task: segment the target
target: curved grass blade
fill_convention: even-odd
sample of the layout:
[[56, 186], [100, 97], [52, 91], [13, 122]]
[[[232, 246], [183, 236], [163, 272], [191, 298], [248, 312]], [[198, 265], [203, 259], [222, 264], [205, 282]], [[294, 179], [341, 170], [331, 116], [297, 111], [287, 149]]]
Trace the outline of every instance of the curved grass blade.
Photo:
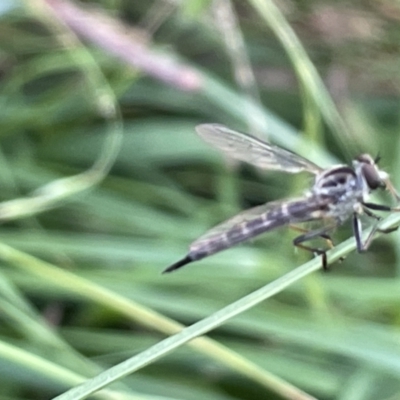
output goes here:
[[[76, 400], [83, 399], [119, 379], [149, 364], [167, 354], [182, 345], [192, 340], [194, 345], [205, 338], [194, 339], [221, 325], [228, 320], [280, 292], [290, 285], [321, 268], [320, 258], [315, 258], [276, 280], [266, 285], [260, 289], [246, 296], [204, 319], [184, 329], [175, 335], [166, 339], [145, 351], [111, 368], [94, 378], [77, 387], [72, 389], [56, 398], [58, 400]], [[351, 238], [328, 252], [328, 259], [330, 263], [337, 261], [356, 248], [355, 238]], [[297, 391], [297, 399], [310, 399], [313, 398], [288, 384], [282, 387], [282, 383], [278, 377], [271, 388], [286, 398], [293, 398], [293, 388]], [[388, 229], [400, 224], [400, 214], [388, 216], [381, 224], [381, 229]], [[365, 231], [364, 238], [368, 235], [369, 231]], [[276, 390], [280, 388], [285, 390]]]

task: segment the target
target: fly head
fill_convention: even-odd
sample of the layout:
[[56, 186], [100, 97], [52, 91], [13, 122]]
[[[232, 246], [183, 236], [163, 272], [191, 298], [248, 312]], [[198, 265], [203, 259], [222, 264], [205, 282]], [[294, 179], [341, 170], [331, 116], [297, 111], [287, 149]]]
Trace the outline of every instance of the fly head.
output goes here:
[[368, 187], [369, 191], [375, 190], [379, 188], [387, 189], [388, 174], [385, 172], [379, 169], [374, 159], [368, 154], [362, 154], [353, 161], [354, 168], [357, 174], [364, 179]]

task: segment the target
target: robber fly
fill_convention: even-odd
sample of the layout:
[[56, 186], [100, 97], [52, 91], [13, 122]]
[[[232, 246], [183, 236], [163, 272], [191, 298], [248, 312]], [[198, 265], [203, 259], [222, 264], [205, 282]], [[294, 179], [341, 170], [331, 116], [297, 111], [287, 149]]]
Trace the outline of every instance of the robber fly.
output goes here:
[[[322, 256], [322, 267], [327, 270], [326, 250], [313, 248], [303, 243], [319, 236], [326, 239], [329, 245], [333, 247], [329, 233], [351, 217], [358, 252], [366, 251], [377, 231], [387, 233], [396, 229], [378, 230], [378, 223], [381, 218], [370, 210], [391, 211], [400, 211], [398, 208], [367, 202], [370, 192], [379, 188], [388, 189], [398, 202], [400, 198], [390, 181], [387, 173], [377, 167], [378, 158], [374, 160], [369, 154], [363, 154], [353, 160], [352, 166], [338, 165], [323, 169], [306, 159], [289, 151], [262, 141], [256, 138], [230, 129], [220, 124], [203, 124], [196, 127], [197, 134], [208, 143], [232, 157], [263, 169], [283, 171], [289, 173], [298, 173], [304, 171], [314, 174], [315, 180], [312, 187], [301, 198], [272, 202], [244, 211], [210, 230], [191, 244], [187, 256], [167, 268], [164, 272], [171, 272], [191, 262], [196, 261], [226, 249], [260, 234], [285, 225], [314, 221], [324, 221], [324, 227], [309, 231], [303, 230], [302, 234], [293, 240], [294, 245]], [[366, 240], [362, 241], [361, 213], [375, 220], [375, 224]]]

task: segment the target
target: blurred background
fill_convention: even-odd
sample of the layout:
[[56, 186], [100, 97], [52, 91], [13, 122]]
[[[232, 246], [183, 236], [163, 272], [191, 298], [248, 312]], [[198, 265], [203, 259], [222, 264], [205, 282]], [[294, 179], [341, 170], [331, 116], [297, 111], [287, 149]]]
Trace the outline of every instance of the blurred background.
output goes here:
[[[1, 135], [0, 160], [0, 260], [0, 399], [49, 399], [84, 379], [149, 348], [173, 332], [165, 317], [190, 325], [303, 264], [311, 256], [291, 246], [296, 233], [283, 228], [165, 276], [161, 271], [187, 254], [189, 244], [206, 230], [244, 209], [274, 200], [300, 195], [313, 182], [307, 174], [291, 175], [262, 171], [233, 162], [202, 142], [193, 129], [198, 123], [218, 122], [300, 153], [323, 167], [346, 162], [363, 152], [381, 156], [380, 165], [400, 188], [399, 132], [400, 4], [392, 1], [230, 1], [226, 0], [82, 1], [43, 0], [14, 2], [3, 0], [0, 4], [0, 117]], [[366, 254], [350, 253], [343, 262], [332, 265], [329, 273], [316, 272], [208, 335], [259, 368], [265, 380], [204, 351], [185, 346], [122, 380], [119, 398], [152, 399], [281, 399], [264, 374], [272, 373], [318, 399], [400, 399], [400, 293], [399, 234], [378, 237]], [[333, 236], [336, 244], [352, 236], [350, 226], [344, 226]], [[392, 205], [389, 195], [381, 195], [375, 201]]]

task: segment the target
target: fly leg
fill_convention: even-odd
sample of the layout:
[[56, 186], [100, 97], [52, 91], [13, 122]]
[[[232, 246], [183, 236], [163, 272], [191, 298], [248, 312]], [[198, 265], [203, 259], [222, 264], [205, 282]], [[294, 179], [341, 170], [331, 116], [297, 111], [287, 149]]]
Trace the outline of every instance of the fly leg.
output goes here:
[[372, 216], [373, 215], [376, 220], [375, 224], [374, 225], [365, 242], [362, 241], [362, 225], [357, 213], [353, 213], [353, 230], [356, 241], [357, 251], [360, 253], [367, 251], [370, 245], [375, 234], [378, 230], [378, 225], [381, 218], [371, 213], [372, 215], [367, 214], [366, 212], [367, 215]]
[[[366, 214], [367, 215], [379, 221], [383, 218], [377, 215], [370, 211], [370, 209], [381, 211], [391, 212], [395, 211], [400, 211], [400, 209], [384, 205], [372, 203], [363, 203], [361, 204], [365, 207], [363, 209]], [[397, 227], [385, 229], [378, 229], [378, 228], [374, 231], [380, 232], [385, 234], [390, 233], [395, 231], [399, 228], [397, 225]]]
[[[390, 212], [391, 211], [398, 211], [395, 209], [382, 205], [370, 203], [365, 203], [364, 206], [373, 209]], [[382, 220], [383, 219], [379, 216], [370, 211], [368, 208], [364, 208], [363, 210], [367, 216], [371, 217], [378, 221], [378, 222]], [[399, 226], [394, 227], [386, 229], [377, 228], [375, 231], [386, 234], [394, 232], [394, 231], [398, 230]], [[372, 204], [375, 208], [370, 207]]]
[[363, 210], [368, 217], [375, 219], [375, 223], [365, 242], [362, 241], [362, 225], [357, 213], [354, 213], [353, 218], [353, 231], [356, 239], [356, 243], [358, 252], [365, 252], [369, 247], [373, 239], [376, 232], [387, 234], [396, 231], [398, 228], [398, 226], [393, 228], [383, 229], [379, 229], [379, 222], [383, 219], [371, 211], [370, 209], [374, 210], [391, 212], [392, 211], [398, 211], [391, 207], [383, 205], [372, 203], [363, 203]]
[[328, 266], [326, 252], [327, 250], [320, 249], [305, 245], [304, 242], [308, 241], [316, 237], [321, 237], [327, 240], [329, 248], [333, 248], [333, 243], [328, 233], [328, 232], [335, 227], [325, 227], [320, 229], [309, 231], [304, 231], [307, 232], [295, 238], [293, 241], [294, 246], [298, 247], [311, 252], [314, 254], [321, 255], [322, 259], [322, 266], [325, 271], [328, 271]]
[[[326, 240], [327, 243], [330, 249], [334, 247], [333, 241], [330, 235], [329, 236], [326, 232], [334, 228], [325, 228], [320, 230], [324, 231], [320, 234], [315, 235], [318, 236]], [[289, 227], [289, 228], [299, 232], [306, 233], [313, 232], [309, 230], [295, 225], [290, 224]]]

